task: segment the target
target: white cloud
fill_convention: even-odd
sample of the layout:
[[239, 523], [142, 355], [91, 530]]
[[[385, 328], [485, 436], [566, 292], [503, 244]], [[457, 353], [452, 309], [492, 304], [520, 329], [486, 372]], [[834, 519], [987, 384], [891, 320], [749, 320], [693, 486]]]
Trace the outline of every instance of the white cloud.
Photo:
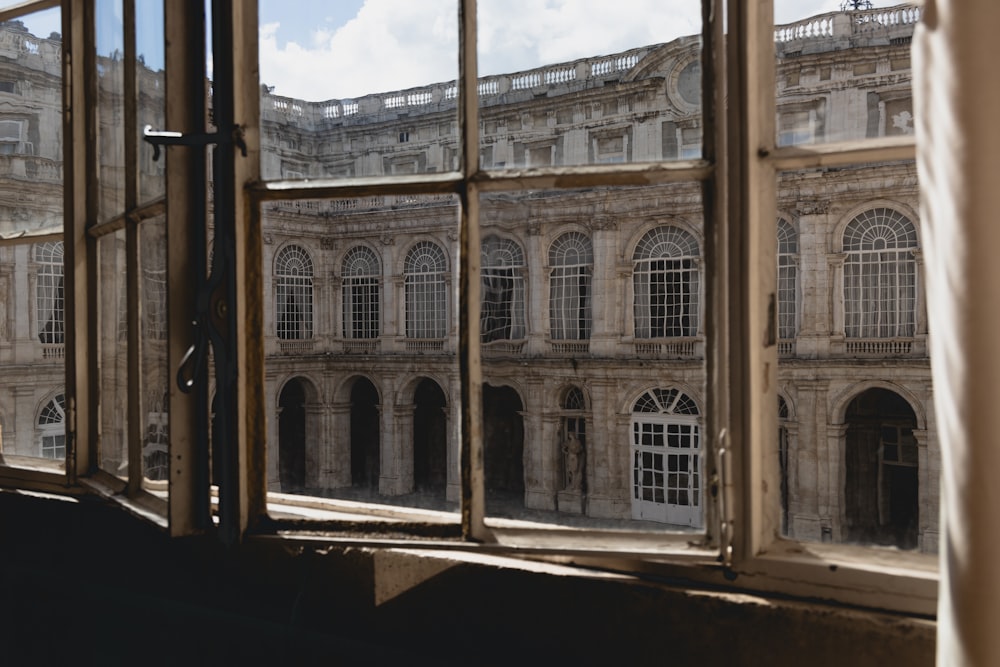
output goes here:
[[[337, 27], [318, 17], [308, 34], [286, 35], [288, 42], [277, 39], [278, 23], [268, 23], [260, 27], [260, 60], [261, 82], [275, 87], [275, 94], [307, 100], [344, 99], [450, 81], [457, 77], [457, 49], [456, 0], [367, 0], [354, 18]], [[479, 73], [484, 74], [508, 73], [576, 59], [615, 53], [700, 32], [700, 6], [691, 0], [479, 0]], [[839, 9], [842, 0], [776, 0], [775, 19], [780, 24]], [[297, 3], [287, 3], [289, 12], [309, 9]], [[886, 0], [878, 0], [875, 5], [895, 4]]]

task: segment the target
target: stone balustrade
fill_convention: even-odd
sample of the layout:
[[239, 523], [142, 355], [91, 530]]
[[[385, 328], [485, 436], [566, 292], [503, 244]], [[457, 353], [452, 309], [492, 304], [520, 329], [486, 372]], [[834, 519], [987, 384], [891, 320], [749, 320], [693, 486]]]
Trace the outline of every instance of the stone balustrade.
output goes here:
[[833, 12], [816, 16], [794, 23], [775, 26], [774, 35], [775, 41], [781, 45], [804, 40], [828, 40], [832, 42], [836, 40], [887, 34], [892, 38], [898, 32], [909, 35], [921, 16], [921, 8], [908, 4], [887, 8]]

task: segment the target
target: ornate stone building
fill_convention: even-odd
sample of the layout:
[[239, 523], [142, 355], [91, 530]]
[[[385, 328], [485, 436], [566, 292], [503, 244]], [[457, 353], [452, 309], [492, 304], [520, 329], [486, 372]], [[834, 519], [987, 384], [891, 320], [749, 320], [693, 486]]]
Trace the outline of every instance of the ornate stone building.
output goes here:
[[[697, 182], [482, 196], [481, 337], [488, 511], [508, 516], [658, 522], [680, 527], [701, 527], [705, 463], [705, 289], [703, 193]], [[271, 203], [263, 209], [270, 490], [449, 508], [458, 496], [458, 202], [447, 195]], [[779, 446], [785, 531], [796, 538], [886, 544], [932, 552], [937, 548], [937, 453], [922, 285], [915, 167], [906, 162], [780, 174], [775, 240], [778, 265], [775, 312], [780, 360]], [[699, 40], [685, 37], [669, 43], [479, 81], [483, 169], [698, 159], [701, 151]], [[908, 7], [825, 15], [777, 29], [779, 146], [911, 133], [909, 40], [918, 11]], [[262, 93], [262, 172], [269, 179], [336, 178], [450, 171], [458, 162], [455, 86], [444, 83], [354, 99], [308, 102]], [[0, 247], [0, 365], [0, 411], [5, 455], [58, 456], [45, 439], [61, 371], [44, 323], [58, 243]], [[153, 397], [147, 415], [148, 456], [162, 450], [166, 419]], [[156, 304], [156, 255], [150, 252], [145, 293]], [[12, 164], [4, 180], [19, 178]], [[149, 385], [167, 391], [161, 377]]]

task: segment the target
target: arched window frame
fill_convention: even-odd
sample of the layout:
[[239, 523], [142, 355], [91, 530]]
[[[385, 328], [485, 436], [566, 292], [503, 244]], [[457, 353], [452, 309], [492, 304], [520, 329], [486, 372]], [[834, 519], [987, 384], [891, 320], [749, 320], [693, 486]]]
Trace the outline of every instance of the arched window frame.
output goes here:
[[917, 264], [914, 252], [918, 247], [916, 228], [908, 217], [889, 207], [875, 207], [867, 210], [854, 217], [845, 228], [843, 235], [844, 269], [843, 273], [844, 307], [844, 333], [847, 338], [910, 338], [916, 333], [917, 277]]
[[437, 244], [431, 241], [420, 241], [409, 250], [404, 261], [404, 278], [406, 338], [413, 339], [439, 339], [447, 336], [447, 263], [445, 251]]
[[594, 256], [591, 240], [584, 234], [577, 232], [569, 232], [558, 237], [552, 244], [549, 251], [549, 288], [550, 338], [554, 340], [585, 340], [590, 338], [592, 326], [592, 279]]
[[632, 518], [700, 528], [704, 521], [704, 509], [701, 412], [693, 398], [679, 388], [654, 388], [643, 393], [633, 404], [630, 430]]
[[700, 328], [700, 252], [698, 242], [692, 234], [675, 225], [663, 225], [648, 231], [638, 243], [633, 254], [634, 336], [638, 339], [697, 336]]
[[39, 341], [46, 345], [62, 345], [65, 341], [64, 247], [62, 241], [41, 243], [35, 247], [34, 258], [38, 265], [36, 287], [36, 318]]
[[381, 263], [375, 252], [366, 246], [355, 246], [348, 251], [342, 263], [343, 337], [347, 339], [367, 339], [378, 338], [380, 334], [381, 304]]
[[525, 312], [525, 255], [519, 244], [513, 240], [491, 235], [483, 239], [481, 247], [481, 292], [480, 331], [481, 343], [487, 343], [500, 340], [520, 340], [526, 337]]
[[777, 224], [777, 296], [778, 338], [784, 340], [795, 339], [799, 329], [798, 294], [798, 267], [799, 245], [798, 233], [792, 224], [783, 218], [779, 218]]
[[66, 406], [64, 393], [60, 392], [49, 400], [45, 404], [39, 412], [36, 422], [39, 440], [39, 453], [42, 458], [54, 459], [58, 460], [65, 459], [66, 453], [65, 422], [65, 414]]
[[277, 337], [284, 340], [304, 340], [313, 338], [313, 262], [307, 250], [299, 245], [287, 245], [278, 252], [274, 263], [275, 291], [275, 324]]

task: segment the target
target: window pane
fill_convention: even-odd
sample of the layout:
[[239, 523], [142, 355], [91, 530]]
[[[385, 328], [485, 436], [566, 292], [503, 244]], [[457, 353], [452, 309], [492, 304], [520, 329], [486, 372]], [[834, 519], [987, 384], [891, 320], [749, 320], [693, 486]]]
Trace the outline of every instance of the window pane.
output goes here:
[[[16, 463], [16, 457], [40, 457], [65, 462], [65, 346], [64, 247], [58, 236], [50, 236], [48, 241], [0, 246], [0, 455], [5, 463]], [[26, 234], [60, 234], [63, 228], [62, 103], [60, 12], [56, 9], [29, 14], [3, 23], [4, 58], [0, 59], [0, 195], [0, 239]]]
[[319, 12], [298, 3], [260, 0], [261, 174], [266, 179], [339, 178], [453, 171], [458, 164], [457, 89], [457, 3], [453, 0], [417, 3], [406, 0], [325, 3]]
[[140, 223], [139, 229], [139, 256], [140, 348], [141, 378], [140, 397], [140, 417], [144, 422], [142, 446], [143, 476], [149, 488], [166, 494], [169, 465], [168, 442], [169, 429], [168, 410], [168, 394], [172, 377], [167, 364], [167, 338], [166, 225], [163, 215]]
[[779, 457], [785, 533], [797, 539], [889, 546], [935, 554], [938, 547], [938, 476], [940, 456], [933, 410], [919, 232], [917, 176], [913, 162], [856, 165], [849, 168], [787, 172], [780, 174], [778, 198], [779, 228], [779, 307]]
[[269, 437], [268, 487], [271, 491], [451, 511], [457, 510], [459, 495], [459, 406], [457, 302], [458, 201], [452, 196], [386, 196], [348, 199], [264, 203], [265, 341]]
[[668, 3], [646, 0], [626, 0], [614, 3], [519, 3], [515, 11], [507, 0], [479, 0], [479, 28], [480, 164], [484, 169], [641, 162], [701, 158], [701, 11], [699, 3]]
[[913, 135], [914, 125], [911, 85], [910, 42], [921, 11], [916, 5], [863, 0], [851, 0], [841, 3], [826, 3], [833, 11], [808, 16], [799, 0], [775, 0], [775, 34], [777, 58], [777, 145], [811, 144], [898, 135]]
[[141, 140], [144, 126], [150, 125], [155, 131], [165, 129], [165, 91], [163, 6], [161, 2], [146, 2], [136, 3], [136, 39], [137, 61], [136, 73], [137, 107], [137, 130], [139, 139], [138, 170], [139, 203], [146, 202], [164, 194], [165, 188], [165, 159], [153, 161], [153, 148]]
[[127, 420], [128, 390], [127, 347], [128, 333], [125, 229], [99, 238], [97, 245], [100, 288], [98, 292], [99, 324], [98, 338], [101, 392], [100, 415], [101, 437], [99, 451], [99, 465], [101, 469], [124, 479], [128, 477], [128, 429]]
[[98, 219], [102, 221], [122, 213], [125, 201], [125, 175], [124, 116], [125, 112], [124, 65], [124, 33], [122, 0], [97, 0], [95, 5], [96, 21], [97, 79], [97, 103], [98, 189]]
[[[25, 232], [61, 232], [63, 224], [62, 165], [62, 114], [61, 39], [58, 33], [61, 12], [54, 9], [29, 15], [4, 23], [2, 29], [5, 39], [4, 56], [0, 65], [0, 181], [4, 194], [0, 201], [0, 237], [13, 237]], [[57, 32], [36, 32], [50, 29]]]
[[703, 527], [701, 459], [706, 453], [702, 433], [705, 408], [703, 250], [701, 185], [694, 182], [650, 187], [536, 191], [481, 196], [481, 352], [483, 363], [483, 422], [487, 515], [496, 519], [518, 519], [551, 524], [613, 528], [689, 530]]

